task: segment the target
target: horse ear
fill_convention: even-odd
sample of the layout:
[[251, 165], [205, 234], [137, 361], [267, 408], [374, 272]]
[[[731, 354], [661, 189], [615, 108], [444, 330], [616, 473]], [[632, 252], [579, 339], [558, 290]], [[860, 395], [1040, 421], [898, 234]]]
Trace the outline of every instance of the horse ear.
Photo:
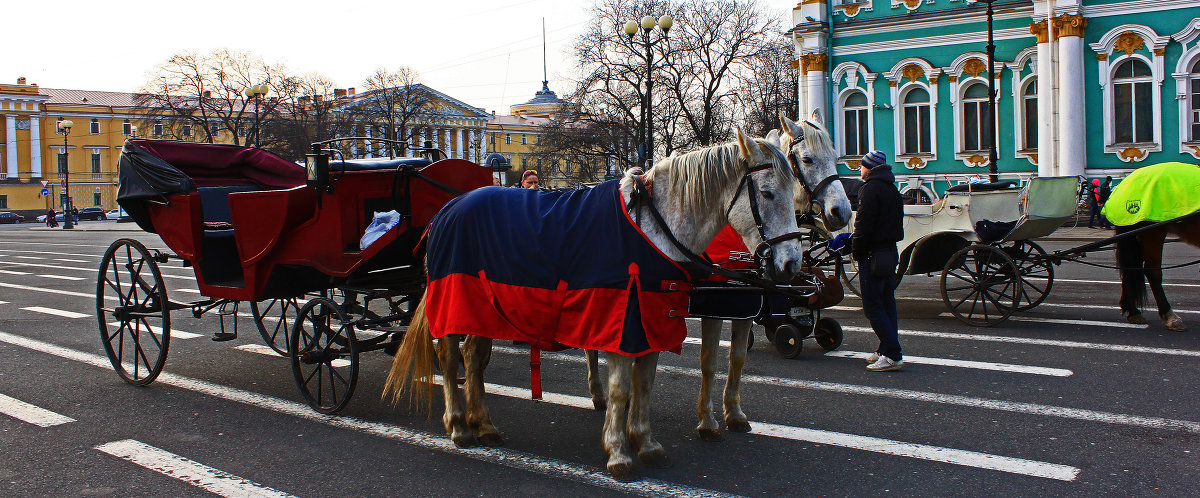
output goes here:
[[782, 141], [779, 129], [771, 129], [764, 138], [769, 142], [774, 145], [782, 149]]
[[804, 132], [802, 127], [797, 123], [782, 115], [780, 115], [781, 126], [784, 132], [798, 142], [804, 138]]
[[752, 140], [746, 135], [745, 135], [740, 127], [735, 127], [736, 131], [737, 139], [742, 157], [748, 160], [753, 157]]
[[814, 109], [811, 116], [811, 120], [818, 124], [823, 125], [823, 120], [819, 109]]

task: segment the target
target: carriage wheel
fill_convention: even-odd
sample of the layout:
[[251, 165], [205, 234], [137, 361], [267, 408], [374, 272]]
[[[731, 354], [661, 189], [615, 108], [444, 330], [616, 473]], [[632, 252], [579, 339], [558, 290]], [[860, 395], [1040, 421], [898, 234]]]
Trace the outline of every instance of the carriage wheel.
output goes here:
[[1046, 299], [1052, 287], [1054, 275], [1053, 263], [1045, 257], [1047, 252], [1037, 244], [1031, 241], [1020, 240], [1014, 242], [1009, 246], [1003, 247], [1004, 251], [1012, 258], [1018, 269], [1021, 280], [1020, 304], [1016, 311], [1025, 311], [1035, 307]]
[[119, 239], [111, 244], [104, 254], [98, 275], [96, 309], [102, 342], [106, 353], [116, 373], [129, 384], [144, 385], [151, 383], [162, 371], [168, 351], [170, 334], [170, 317], [165, 284], [156, 262], [142, 243], [132, 239]]
[[1009, 256], [995, 247], [982, 244], [974, 244], [955, 253], [947, 262], [941, 275], [940, 288], [944, 303], [957, 318], [972, 326], [994, 326], [1006, 320], [1016, 308], [1021, 291], [1021, 282], [1018, 269]]
[[831, 318], [822, 318], [817, 322], [814, 334], [816, 342], [827, 351], [832, 351], [838, 349], [842, 343], [843, 337], [843, 331], [840, 323]]
[[283, 356], [287, 356], [288, 332], [289, 327], [299, 314], [299, 297], [272, 299], [250, 303], [251, 312], [256, 325], [266, 345], [276, 352]]
[[295, 382], [301, 393], [313, 409], [321, 413], [332, 414], [345, 407], [356, 388], [359, 363], [359, 353], [353, 325], [333, 301], [323, 297], [310, 300], [301, 308], [290, 334], [288, 345]]
[[803, 340], [797, 327], [791, 324], [783, 324], [776, 328], [774, 334], [774, 343], [777, 350], [784, 358], [792, 359], [797, 357], [801, 353]]

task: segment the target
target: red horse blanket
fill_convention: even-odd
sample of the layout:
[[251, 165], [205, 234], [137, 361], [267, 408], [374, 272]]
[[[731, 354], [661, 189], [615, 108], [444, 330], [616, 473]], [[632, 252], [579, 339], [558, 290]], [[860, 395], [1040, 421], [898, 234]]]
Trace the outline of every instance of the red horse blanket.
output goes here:
[[632, 222], [620, 196], [619, 181], [613, 180], [589, 189], [550, 192], [493, 187], [475, 190], [449, 202], [431, 222], [426, 236], [428, 280], [425, 310], [434, 337], [463, 334], [529, 342], [533, 347], [550, 350], [572, 347], [615, 352], [632, 357], [656, 351], [679, 352], [686, 333], [685, 322], [689, 273], [658, 251]]

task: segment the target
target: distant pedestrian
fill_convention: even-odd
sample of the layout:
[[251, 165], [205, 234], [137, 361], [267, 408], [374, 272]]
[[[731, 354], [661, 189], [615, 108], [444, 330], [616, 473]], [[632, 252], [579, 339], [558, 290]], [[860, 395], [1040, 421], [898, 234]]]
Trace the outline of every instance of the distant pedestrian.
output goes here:
[[[1102, 211], [1104, 206], [1111, 195], [1112, 189], [1112, 184], [1113, 180], [1111, 176], [1106, 176], [1104, 181], [1100, 185], [1097, 192], [1098, 205]], [[1102, 213], [1099, 219], [1100, 227], [1106, 229], [1110, 229], [1113, 227]]]
[[876, 352], [869, 357], [867, 370], [875, 372], [900, 370], [903, 365], [902, 351], [898, 336], [898, 316], [895, 293], [897, 283], [895, 274], [898, 264], [897, 242], [903, 238], [903, 200], [895, 184], [895, 177], [882, 151], [872, 151], [861, 158], [861, 172], [864, 182], [859, 192], [859, 206], [856, 216], [851, 244], [852, 257], [858, 262], [861, 295], [864, 313], [880, 341]]
[[527, 170], [523, 172], [519, 185], [520, 188], [531, 189], [539, 189], [539, 180], [537, 171], [533, 170]]
[[1093, 179], [1089, 182], [1085, 182], [1086, 190], [1086, 195], [1090, 213], [1088, 225], [1088, 228], [1096, 228], [1098, 220], [1102, 219], [1100, 212], [1099, 193], [1100, 179]]
[[56, 224], [56, 216], [57, 214], [53, 208], [48, 209], [45, 222], [47, 227], [53, 228]]

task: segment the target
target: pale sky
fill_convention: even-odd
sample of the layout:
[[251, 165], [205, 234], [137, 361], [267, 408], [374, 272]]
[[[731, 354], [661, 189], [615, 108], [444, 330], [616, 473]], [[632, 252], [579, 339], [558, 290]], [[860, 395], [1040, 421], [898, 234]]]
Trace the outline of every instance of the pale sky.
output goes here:
[[[296, 74], [317, 71], [336, 81], [338, 87], [363, 87], [362, 82], [378, 66], [393, 69], [405, 64], [416, 69], [425, 84], [469, 104], [506, 114], [510, 105], [530, 100], [542, 84], [542, 17], [546, 23], [548, 69], [551, 89], [562, 95], [568, 88], [574, 65], [569, 53], [571, 42], [584, 29], [593, 0], [452, 0], [250, 1], [212, 0], [184, 3], [171, 0], [61, 0], [46, 3], [34, 1], [7, 2], [4, 8], [6, 51], [0, 58], [0, 82], [14, 83], [20, 75], [41, 86], [53, 88], [134, 92], [148, 80], [148, 72], [175, 53], [191, 49], [204, 54], [218, 48], [253, 52], [268, 62], [283, 62]], [[797, 0], [761, 0], [784, 26]]]

